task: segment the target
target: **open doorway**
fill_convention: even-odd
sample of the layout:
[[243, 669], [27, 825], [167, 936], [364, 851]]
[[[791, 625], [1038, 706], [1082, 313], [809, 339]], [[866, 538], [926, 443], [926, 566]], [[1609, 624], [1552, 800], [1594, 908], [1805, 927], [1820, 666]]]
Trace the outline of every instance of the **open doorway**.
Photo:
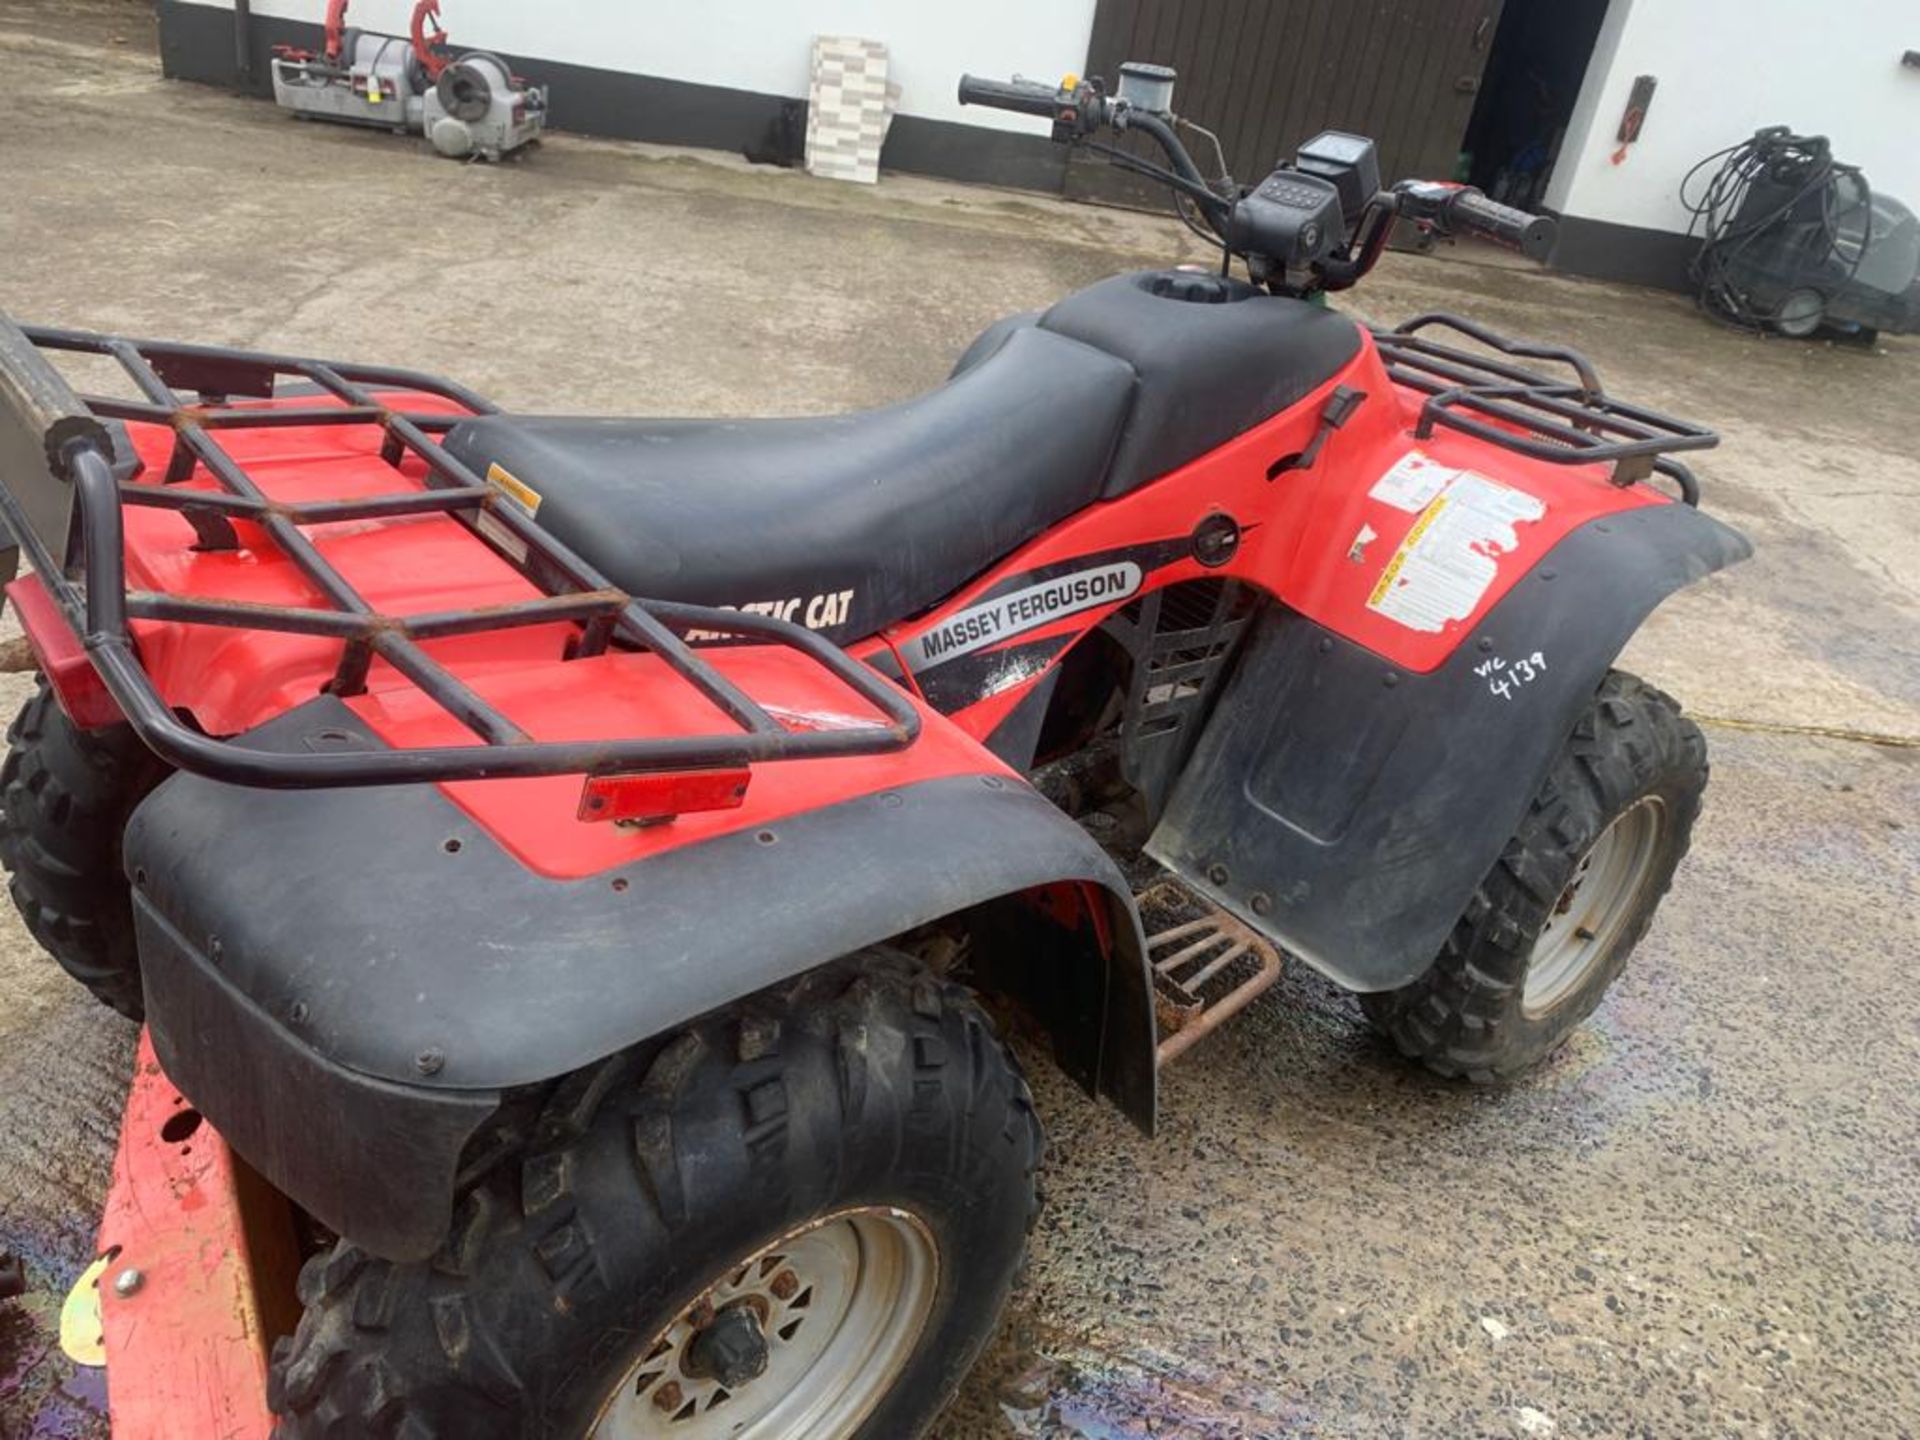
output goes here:
[[1502, 203], [1529, 210], [1539, 210], [1589, 64], [1609, 0], [1506, 0], [1493, 42], [1463, 146], [1462, 177]]

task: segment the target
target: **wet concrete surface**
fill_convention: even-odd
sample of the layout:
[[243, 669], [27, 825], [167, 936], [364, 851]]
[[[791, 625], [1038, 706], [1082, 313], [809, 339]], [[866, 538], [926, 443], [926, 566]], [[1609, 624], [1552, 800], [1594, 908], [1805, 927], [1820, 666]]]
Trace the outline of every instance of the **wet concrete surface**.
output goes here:
[[[1454, 1087], [1407, 1068], [1367, 1034], [1350, 999], [1300, 970], [1166, 1075], [1161, 1135], [1148, 1142], [1028, 1056], [1053, 1144], [1033, 1259], [1001, 1336], [935, 1431], [944, 1440], [1390, 1436], [1907, 1436], [1920, 1428], [1920, 1004], [1910, 970], [1920, 947], [1920, 586], [1920, 467], [1908, 438], [1920, 386], [1920, 339], [1865, 350], [1763, 341], [1709, 326], [1680, 298], [1494, 266], [1392, 256], [1353, 303], [1379, 320], [1439, 307], [1587, 349], [1618, 392], [1716, 425], [1727, 442], [1699, 463], [1709, 506], [1756, 539], [1757, 559], [1668, 603], [1626, 659], [1706, 719], [1716, 770], [1707, 808], [1674, 894], [1613, 996], [1562, 1054], [1522, 1082], [1493, 1091]], [[135, 3], [0, 0], [0, 308], [34, 320], [376, 359], [451, 373], [514, 407], [613, 413], [804, 413], [883, 403], [933, 384], [982, 325], [1123, 268], [1196, 253], [1172, 222], [900, 177], [866, 192], [720, 158], [556, 137], [521, 165], [455, 166], [386, 135], [298, 125], [265, 106], [157, 79], [148, 15]], [[25, 1255], [32, 1292], [0, 1308], [0, 1436], [101, 1434], [98, 1375], [69, 1366], [51, 1345], [58, 1298], [89, 1258], [135, 1032], [64, 982], [7, 911], [0, 915], [0, 1237]], [[6, 676], [0, 706], [11, 714], [25, 685]]]

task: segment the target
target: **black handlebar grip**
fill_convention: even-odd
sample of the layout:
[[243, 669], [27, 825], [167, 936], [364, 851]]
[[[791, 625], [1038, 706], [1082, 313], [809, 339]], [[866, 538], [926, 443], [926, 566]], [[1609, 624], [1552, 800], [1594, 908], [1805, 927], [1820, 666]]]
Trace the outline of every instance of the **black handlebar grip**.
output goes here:
[[1476, 189], [1463, 188], [1455, 192], [1447, 207], [1448, 226], [1457, 231], [1468, 231], [1519, 251], [1530, 258], [1544, 260], [1554, 246], [1558, 228], [1551, 217], [1535, 215], [1491, 200]]
[[958, 102], [963, 105], [980, 105], [1052, 119], [1060, 106], [1059, 95], [1056, 89], [1028, 81], [1001, 81], [962, 75], [958, 87]]

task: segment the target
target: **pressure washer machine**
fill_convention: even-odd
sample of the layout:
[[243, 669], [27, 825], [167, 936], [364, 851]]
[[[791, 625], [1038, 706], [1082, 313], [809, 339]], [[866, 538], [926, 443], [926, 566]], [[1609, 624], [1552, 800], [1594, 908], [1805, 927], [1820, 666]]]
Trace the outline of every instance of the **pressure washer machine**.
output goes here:
[[278, 47], [271, 66], [277, 103], [299, 116], [424, 134], [437, 152], [451, 158], [495, 160], [541, 137], [547, 113], [547, 89], [518, 79], [500, 58], [481, 50], [453, 55], [439, 21], [439, 0], [419, 0], [413, 11], [407, 37], [370, 32], [346, 25], [347, 0], [330, 0], [326, 18], [324, 48], [318, 53], [289, 46]]
[[[1699, 302], [1711, 314], [1741, 326], [1804, 338], [1826, 331], [1869, 341], [1881, 332], [1910, 333], [1920, 329], [1920, 219], [1901, 201], [1873, 191], [1861, 169], [1835, 160], [1827, 137], [1797, 135], [1785, 126], [1769, 128], [1700, 162], [1683, 183], [1681, 192], [1703, 241], [1691, 265]], [[1691, 192], [1696, 178], [1718, 163], [1696, 199]]]

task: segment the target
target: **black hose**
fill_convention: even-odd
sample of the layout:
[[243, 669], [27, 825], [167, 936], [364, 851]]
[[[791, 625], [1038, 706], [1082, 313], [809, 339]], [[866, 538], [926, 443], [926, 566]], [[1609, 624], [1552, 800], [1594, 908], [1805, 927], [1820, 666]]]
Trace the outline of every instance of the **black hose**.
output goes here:
[[[1872, 241], [1871, 190], [1859, 169], [1834, 161], [1826, 137], [1793, 135], [1787, 127], [1772, 127], [1706, 157], [1690, 170], [1680, 186], [1680, 199], [1690, 214], [1689, 236], [1698, 231], [1702, 245], [1688, 265], [1699, 305], [1712, 316], [1743, 328], [1760, 329], [1781, 320], [1781, 307], [1761, 305], [1752, 297], [1741, 263], [1788, 224], [1811, 199], [1820, 206], [1817, 230], [1808, 232], [1811, 243], [1792, 245], [1793, 268], [1770, 275], [1784, 299], [1818, 279], [1830, 277], [1833, 260], [1845, 264], [1844, 279], [1851, 281]], [[1840, 221], [1857, 210], [1863, 217], [1860, 245], [1849, 261], [1840, 247]], [[1784, 198], [1757, 214], [1746, 214], [1747, 203], [1756, 183], [1781, 188]], [[1719, 161], [1697, 198], [1690, 196], [1698, 176]], [[1843, 184], [1854, 190], [1854, 204], [1843, 208], [1839, 198]]]

